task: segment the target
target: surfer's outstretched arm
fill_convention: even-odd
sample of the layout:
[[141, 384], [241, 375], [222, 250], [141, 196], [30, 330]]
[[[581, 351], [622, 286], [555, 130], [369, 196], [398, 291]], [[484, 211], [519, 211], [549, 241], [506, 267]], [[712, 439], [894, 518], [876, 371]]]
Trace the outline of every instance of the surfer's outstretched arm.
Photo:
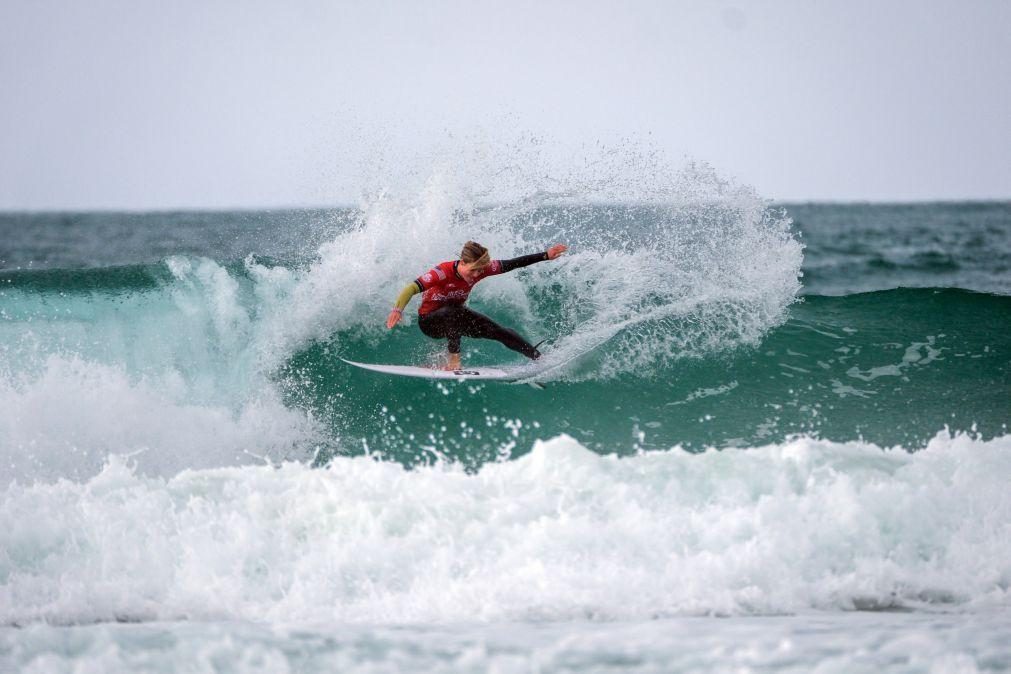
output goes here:
[[505, 273], [540, 262], [555, 259], [566, 251], [568, 247], [563, 244], [557, 244], [546, 251], [517, 257], [515, 258], [499, 261], [500, 267], [499, 273]]
[[402, 316], [403, 310], [407, 305], [415, 294], [422, 292], [422, 289], [417, 281], [415, 281], [404, 287], [396, 299], [394, 308], [391, 311], [386, 322], [387, 328], [392, 328], [398, 323]]

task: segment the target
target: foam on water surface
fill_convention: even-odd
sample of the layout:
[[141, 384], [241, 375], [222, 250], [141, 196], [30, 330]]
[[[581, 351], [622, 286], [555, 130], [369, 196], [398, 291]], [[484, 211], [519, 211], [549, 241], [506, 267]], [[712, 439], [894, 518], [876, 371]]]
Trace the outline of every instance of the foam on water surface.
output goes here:
[[278, 673], [332, 671], [352, 673], [397, 672], [525, 674], [529, 672], [670, 674], [707, 674], [724, 671], [841, 674], [872, 674], [890, 670], [911, 674], [970, 674], [1003, 671], [1011, 665], [1011, 656], [1005, 640], [1011, 624], [1007, 616], [979, 616], [866, 613], [833, 614], [811, 613], [798, 616], [754, 618], [675, 618], [617, 623], [507, 623], [385, 626], [348, 624], [276, 625], [249, 622], [117, 624], [59, 627], [36, 624], [20, 630], [0, 628], [0, 663], [23, 672], [163, 672]]
[[90, 481], [12, 485], [3, 490], [0, 511], [0, 621], [9, 625], [45, 621], [63, 624], [124, 620], [231, 620], [369, 623], [540, 620], [644, 620], [662, 616], [782, 614], [813, 609], [1007, 608], [1011, 583], [1011, 500], [1005, 479], [1011, 469], [1011, 439], [984, 441], [940, 435], [920, 453], [800, 438], [784, 444], [695, 455], [676, 450], [622, 458], [596, 455], [566, 436], [540, 443], [519, 460], [486, 465], [475, 474], [444, 463], [412, 470], [366, 457], [336, 459], [324, 470], [298, 464], [185, 471], [169, 479], [143, 477], [117, 459]]

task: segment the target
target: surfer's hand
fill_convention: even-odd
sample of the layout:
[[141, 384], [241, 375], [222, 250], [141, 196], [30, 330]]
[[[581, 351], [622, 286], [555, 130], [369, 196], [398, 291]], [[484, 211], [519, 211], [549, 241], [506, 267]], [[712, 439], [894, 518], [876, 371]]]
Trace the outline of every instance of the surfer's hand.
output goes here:
[[567, 250], [567, 246], [563, 244], [556, 244], [548, 249], [546, 252], [548, 259], [551, 260], [555, 259], [561, 255]]
[[395, 308], [390, 312], [386, 322], [386, 327], [391, 330], [400, 320], [402, 316], [402, 310]]

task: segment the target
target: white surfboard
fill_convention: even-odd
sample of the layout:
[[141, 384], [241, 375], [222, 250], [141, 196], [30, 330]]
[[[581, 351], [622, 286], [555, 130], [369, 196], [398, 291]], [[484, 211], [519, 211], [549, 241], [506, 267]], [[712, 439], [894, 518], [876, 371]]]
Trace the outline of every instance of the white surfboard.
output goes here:
[[518, 373], [492, 367], [471, 367], [454, 370], [444, 370], [413, 366], [378, 364], [356, 362], [341, 358], [345, 363], [364, 369], [382, 373], [403, 376], [433, 379], [447, 379], [464, 380], [468, 379], [510, 381], [514, 381], [519, 378]]

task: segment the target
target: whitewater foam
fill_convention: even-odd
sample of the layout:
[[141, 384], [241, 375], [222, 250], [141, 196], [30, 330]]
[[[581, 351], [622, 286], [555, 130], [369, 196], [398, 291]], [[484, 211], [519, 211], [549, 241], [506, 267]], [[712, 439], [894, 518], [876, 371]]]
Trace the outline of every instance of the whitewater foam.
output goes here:
[[303, 411], [286, 407], [271, 387], [235, 406], [192, 402], [192, 387], [174, 370], [137, 379], [121, 367], [54, 355], [47, 358], [39, 375], [0, 382], [0, 483], [46, 481], [62, 478], [82, 480], [96, 476], [110, 457], [128, 456], [140, 474], [170, 476], [188, 468], [203, 468], [287, 459], [308, 459], [308, 451], [322, 439], [318, 426]]
[[0, 507], [0, 623], [81, 623], [120, 620], [218, 619], [368, 623], [536, 620], [631, 620], [680, 615], [780, 614], [815, 609], [947, 608], [969, 610], [1007, 606], [1011, 584], [1011, 498], [1006, 487], [1011, 468], [1011, 435], [988, 441], [941, 433], [921, 452], [803, 438], [759, 448], [690, 454], [677, 449], [623, 458], [596, 455], [566, 436], [538, 443], [521, 459], [485, 465], [476, 475], [448, 463], [410, 469], [365, 457], [335, 459], [325, 470], [296, 463], [185, 471], [171, 478], [144, 477], [124, 460], [114, 459], [92, 480], [7, 486]]
[[677, 618], [634, 622], [506, 623], [395, 626], [346, 624], [284, 625], [242, 622], [193, 623], [101, 624], [67, 627], [37, 624], [18, 629], [0, 629], [0, 665], [21, 672], [213, 672], [270, 674], [325, 671], [368, 674], [409, 671], [436, 674], [522, 674], [526, 673], [611, 674], [617, 670], [638, 674], [708, 674], [712, 672], [783, 672], [791, 674], [866, 674], [897, 670], [907, 674], [975, 674], [981, 671], [1003, 671], [1010, 661], [1006, 638], [1011, 622], [1007, 615], [952, 615], [863, 612], [756, 618]]

